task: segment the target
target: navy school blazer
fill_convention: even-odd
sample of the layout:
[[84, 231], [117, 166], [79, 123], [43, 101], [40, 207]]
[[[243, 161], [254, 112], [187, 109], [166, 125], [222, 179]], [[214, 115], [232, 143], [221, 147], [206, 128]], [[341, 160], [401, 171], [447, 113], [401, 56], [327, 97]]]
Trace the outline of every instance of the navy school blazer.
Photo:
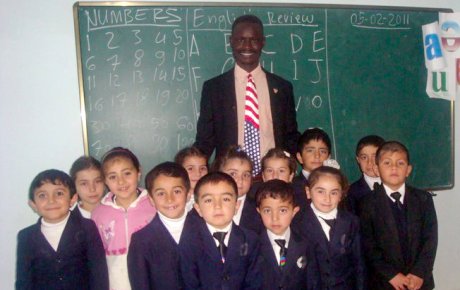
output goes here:
[[304, 175], [303, 175], [301, 171], [298, 175], [293, 178], [292, 185], [294, 187], [295, 197], [296, 204], [299, 206], [302, 211], [310, 204], [310, 201], [307, 199], [305, 187], [308, 185], [308, 182]]
[[[158, 213], [151, 222], [146, 226], [132, 235], [128, 253], [128, 268], [130, 283], [133, 290], [174, 289], [182, 289], [183, 287], [179, 266], [179, 254], [178, 245], [161, 220]], [[187, 215], [184, 225], [184, 228], [192, 222], [190, 215]]]
[[359, 206], [358, 206], [360, 201], [365, 195], [369, 194], [373, 191], [372, 190], [365, 181], [364, 176], [361, 176], [361, 178], [355, 182], [351, 184], [349, 190], [348, 190], [346, 199], [348, 204], [348, 206], [351, 212], [357, 215], [359, 215]]
[[321, 281], [321, 289], [335, 290], [357, 290], [366, 289], [365, 278], [365, 265], [361, 247], [358, 218], [350, 213], [339, 209], [338, 212], [335, 226], [331, 234], [330, 241], [328, 241], [319, 221], [309, 205], [304, 212], [301, 221], [294, 226], [296, 230], [313, 242], [315, 253], [320, 271]]
[[41, 231], [41, 217], [37, 223], [22, 230], [18, 234], [18, 239], [15, 289], [36, 289], [51, 290], [55, 289], [78, 290], [100, 290], [109, 289], [108, 270], [103, 245], [96, 226], [92, 220], [86, 219], [72, 212], [64, 229], [56, 252], [50, 245]]
[[220, 255], [214, 239], [208, 229], [204, 220], [196, 220], [193, 224], [194, 230], [184, 229], [183, 236], [179, 244], [181, 271], [184, 283], [185, 289], [226, 289], [230, 290], [239, 289], [260, 289], [262, 281], [261, 277], [260, 264], [258, 258], [260, 246], [257, 235], [253, 232], [240, 227], [233, 223], [229, 239], [225, 264], [222, 263]]
[[260, 235], [261, 245], [261, 251], [260, 255], [263, 275], [263, 285], [262, 289], [267, 290], [277, 290], [281, 289], [288, 290], [303, 290], [301, 289], [315, 290], [319, 289], [320, 285], [319, 280], [319, 271], [313, 247], [310, 241], [295, 232], [291, 228], [291, 234], [287, 250], [286, 264], [281, 270], [266, 230]]
[[393, 289], [388, 281], [400, 272], [405, 275], [411, 273], [423, 279], [422, 290], [434, 289], [433, 269], [437, 247], [438, 235], [436, 214], [432, 197], [429, 193], [406, 185], [404, 200], [404, 204], [406, 208], [408, 235], [408, 261], [404, 261], [400, 245], [397, 227], [388, 197], [383, 186], [379, 186], [373, 193], [364, 197], [360, 204], [363, 247], [369, 271], [369, 285], [372, 285], [372, 289], [380, 290]]

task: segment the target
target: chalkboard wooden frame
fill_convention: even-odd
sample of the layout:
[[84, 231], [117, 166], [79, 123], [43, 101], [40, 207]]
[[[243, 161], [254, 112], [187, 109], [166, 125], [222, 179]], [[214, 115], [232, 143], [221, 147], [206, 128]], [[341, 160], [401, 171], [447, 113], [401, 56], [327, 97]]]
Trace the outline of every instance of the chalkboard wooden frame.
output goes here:
[[[79, 8], [86, 7], [134, 7], [138, 6], [157, 7], [192, 7], [196, 8], [225, 7], [241, 7], [250, 9], [279, 8], [283, 8], [288, 7], [294, 9], [301, 9], [305, 8], [314, 9], [344, 9], [386, 11], [394, 11], [403, 12], [407, 11], [428, 12], [452, 12], [452, 9], [438, 8], [400, 7], [392, 6], [378, 6], [356, 5], [309, 4], [291, 3], [284, 4], [280, 3], [235, 3], [213, 2], [200, 3], [198, 2], [76, 2], [73, 6], [76, 41], [78, 74], [81, 116], [83, 132], [84, 149], [86, 156], [91, 153], [88, 133], [92, 130], [88, 125], [87, 103], [84, 84], [85, 70], [82, 54], [81, 39], [79, 21]], [[440, 184], [435, 184], [427, 186], [419, 186], [429, 190], [436, 190], [449, 189], [454, 186], [454, 103], [452, 99], [450, 102], [450, 125], [450, 143], [447, 147], [451, 150], [448, 154], [450, 158], [450, 163], [445, 169], [450, 172], [446, 173], [448, 176], [447, 181]], [[338, 155], [335, 142], [332, 152], [334, 156]], [[299, 128], [300, 131], [306, 128]], [[355, 144], [352, 144], [353, 151]], [[332, 108], [331, 110], [331, 120], [332, 118]]]

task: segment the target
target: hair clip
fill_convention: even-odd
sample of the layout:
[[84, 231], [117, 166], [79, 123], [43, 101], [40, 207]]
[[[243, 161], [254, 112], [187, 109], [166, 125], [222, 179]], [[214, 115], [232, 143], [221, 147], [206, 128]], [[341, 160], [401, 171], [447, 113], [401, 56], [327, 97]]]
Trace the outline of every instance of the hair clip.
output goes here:
[[324, 161], [323, 162], [323, 166], [326, 166], [331, 167], [336, 169], [340, 169], [340, 166], [338, 162], [334, 159], [328, 159]]
[[242, 146], [238, 145], [235, 149], [236, 152], [241, 153], [239, 152], [244, 152], [244, 150]]
[[286, 152], [288, 151], [283, 151], [284, 155], [289, 158], [291, 157], [290, 153]]

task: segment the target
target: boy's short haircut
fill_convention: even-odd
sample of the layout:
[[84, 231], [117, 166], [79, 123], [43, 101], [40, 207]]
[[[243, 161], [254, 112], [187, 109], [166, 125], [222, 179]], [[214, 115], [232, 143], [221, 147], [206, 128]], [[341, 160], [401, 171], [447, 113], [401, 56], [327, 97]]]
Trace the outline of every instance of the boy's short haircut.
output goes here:
[[30, 185], [29, 190], [29, 200], [34, 202], [34, 196], [35, 190], [41, 186], [46, 183], [50, 183], [56, 185], [61, 184], [68, 188], [70, 193], [71, 198], [76, 192], [75, 184], [71, 177], [66, 173], [62, 171], [54, 169], [50, 169], [41, 172], [34, 178]]
[[215, 185], [221, 182], [223, 182], [229, 184], [232, 188], [234, 192], [236, 199], [238, 198], [238, 188], [236, 183], [234, 179], [229, 175], [225, 173], [221, 172], [211, 172], [202, 177], [197, 183], [194, 190], [194, 196], [195, 202], [198, 202], [200, 194], [200, 190], [202, 186], [209, 184]]
[[333, 167], [327, 166], [320, 166], [312, 171], [309, 176], [308, 181], [309, 186], [314, 186], [318, 181], [320, 177], [326, 175], [330, 175], [335, 176], [342, 189], [342, 200], [345, 198], [348, 192], [349, 186], [348, 180], [341, 170]]
[[297, 144], [297, 152], [301, 153], [304, 148], [309, 142], [313, 140], [322, 141], [325, 143], [328, 149], [329, 153], [331, 152], [331, 142], [329, 137], [327, 133], [321, 129], [319, 128], [312, 128], [305, 130], [301, 136], [300, 137]]
[[145, 179], [145, 185], [148, 192], [151, 196], [152, 193], [154, 182], [160, 175], [163, 175], [169, 177], [177, 178], [181, 178], [185, 187], [187, 193], [190, 189], [190, 182], [187, 171], [180, 165], [174, 162], [165, 162], [156, 166], [146, 174]]
[[101, 172], [101, 176], [103, 173], [102, 166], [100, 162], [98, 160], [91, 156], [82, 156], [73, 162], [73, 163], [69, 172], [71, 177], [74, 181], [75, 182], [78, 171], [79, 172], [83, 170], [91, 169], [95, 169]]
[[232, 25], [232, 35], [234, 31], [236, 26], [241, 23], [250, 23], [259, 25], [263, 34], [264, 31], [262, 22], [257, 16], [249, 14], [247, 15], [242, 15], [235, 19]]
[[407, 161], [409, 165], [410, 163], [410, 156], [407, 147], [400, 142], [398, 141], [387, 141], [382, 144], [377, 151], [376, 156], [376, 163], [378, 166], [381, 157], [384, 153], [391, 152], [391, 153], [400, 152], [405, 153], [406, 155]]
[[208, 157], [201, 151], [201, 150], [194, 146], [189, 146], [191, 147], [186, 147], [182, 149], [175, 155], [174, 162], [175, 162], [181, 165], [184, 163], [186, 158], [191, 157], [197, 157], [205, 159], [207, 164]]
[[109, 161], [116, 158], [125, 158], [130, 160], [133, 164], [137, 171], [140, 171], [140, 163], [138, 159], [133, 152], [126, 148], [120, 147], [114, 147], [104, 154], [102, 158], [101, 159], [102, 166]]
[[252, 161], [245, 151], [239, 146], [235, 145], [232, 145], [227, 148], [221, 155], [216, 157], [216, 158], [212, 164], [211, 169], [211, 171], [222, 171], [224, 166], [228, 160], [233, 159], [239, 159], [248, 161], [250, 165], [252, 172], [253, 165]]
[[288, 183], [282, 180], [277, 179], [273, 179], [268, 181], [261, 184], [256, 193], [256, 206], [259, 208], [263, 200], [269, 198], [280, 199], [289, 203], [293, 205], [293, 207], [297, 206], [294, 196], [295, 192], [294, 188]]
[[279, 148], [271, 148], [262, 159], [261, 162], [262, 167], [262, 171], [265, 170], [265, 161], [270, 158], [275, 158], [284, 159], [288, 161], [288, 162], [290, 173], [295, 173], [297, 168], [297, 164], [295, 159], [287, 152]]
[[361, 150], [366, 146], [373, 146], [379, 148], [385, 141], [383, 138], [377, 135], [369, 135], [360, 139], [357, 144], [356, 151], [356, 156], [358, 156]]

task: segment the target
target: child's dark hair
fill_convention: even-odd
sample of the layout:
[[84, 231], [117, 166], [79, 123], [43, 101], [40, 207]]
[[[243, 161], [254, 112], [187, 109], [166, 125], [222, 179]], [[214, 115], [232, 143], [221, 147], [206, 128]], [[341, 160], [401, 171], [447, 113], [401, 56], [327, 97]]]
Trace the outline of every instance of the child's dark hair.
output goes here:
[[377, 135], [369, 135], [360, 139], [357, 145], [356, 150], [356, 156], [358, 156], [361, 150], [366, 146], [373, 146], [379, 148], [385, 141], [383, 138]]
[[258, 24], [256, 25], [260, 26], [262, 34], [263, 34], [264, 30], [263, 29], [263, 23], [257, 16], [249, 14], [247, 15], [242, 15], [235, 19], [232, 25], [232, 35], [235, 29], [235, 28], [238, 24], [245, 23]]
[[252, 171], [253, 165], [252, 161], [245, 151], [239, 146], [233, 145], [229, 147], [228, 147], [226, 151], [225, 151], [219, 156], [215, 159], [211, 167], [212, 171], [222, 171], [224, 167], [228, 160], [233, 159], [240, 159], [249, 162], [251, 171]]
[[184, 163], [186, 158], [191, 157], [197, 157], [205, 159], [207, 164], [208, 157], [201, 150], [194, 146], [189, 146], [191, 147], [186, 147], [182, 149], [175, 155], [174, 162], [179, 163], [177, 164], [183, 165]]
[[190, 189], [190, 182], [187, 171], [180, 165], [174, 162], [165, 162], [156, 166], [146, 174], [145, 179], [145, 184], [146, 188], [151, 195], [152, 193], [154, 182], [161, 174], [168, 177], [181, 178], [185, 187], [185, 191], [188, 192]]
[[74, 181], [75, 182], [78, 171], [79, 172], [83, 170], [92, 169], [98, 170], [103, 176], [103, 172], [101, 164], [98, 160], [91, 156], [81, 156], [73, 162], [69, 172], [71, 177]]
[[333, 167], [327, 166], [320, 166], [312, 171], [309, 176], [308, 181], [308, 185], [310, 188], [314, 186], [319, 180], [321, 176], [328, 175], [330, 175], [335, 176], [342, 189], [342, 199], [345, 198], [349, 188], [349, 184], [347, 179], [345, 175], [340, 170]]
[[46, 183], [51, 183], [55, 185], [61, 184], [68, 188], [70, 193], [71, 198], [76, 192], [75, 184], [71, 177], [66, 173], [62, 171], [54, 169], [50, 169], [41, 172], [34, 178], [30, 185], [29, 190], [29, 200], [34, 201], [34, 194], [35, 190], [41, 186]]
[[406, 154], [408, 164], [410, 164], [410, 157], [409, 152], [406, 146], [401, 143], [397, 141], [387, 141], [382, 144], [377, 151], [376, 156], [376, 163], [378, 166], [381, 156], [385, 153], [390, 152], [394, 153], [395, 152], [401, 152]]
[[211, 172], [202, 177], [197, 183], [194, 190], [194, 198], [197, 203], [199, 199], [199, 194], [201, 187], [207, 184], [210, 184], [215, 185], [221, 182], [225, 182], [231, 186], [234, 192], [236, 198], [238, 198], [238, 190], [237, 185], [233, 178], [229, 175], [225, 173], [221, 172]]
[[331, 150], [331, 142], [329, 137], [327, 133], [321, 129], [319, 128], [311, 128], [306, 130], [305, 130], [298, 140], [297, 148], [297, 152], [301, 153], [305, 146], [306, 145], [312, 140], [323, 141], [326, 145], [330, 154]]
[[288, 183], [282, 180], [275, 179], [262, 183], [258, 189], [256, 195], [256, 206], [259, 207], [264, 199], [268, 198], [281, 199], [282, 201], [286, 201], [294, 206], [297, 206], [294, 198], [295, 192], [293, 187]]
[[262, 159], [261, 161], [262, 167], [262, 171], [264, 171], [266, 167], [265, 164], [266, 161], [271, 158], [277, 158], [286, 160], [288, 162], [288, 166], [291, 174], [296, 172], [297, 164], [295, 159], [287, 152], [279, 148], [271, 148]]
[[107, 162], [116, 158], [122, 158], [129, 159], [133, 164], [136, 169], [140, 172], [140, 164], [138, 159], [129, 149], [121, 147], [114, 147], [104, 154], [102, 158], [102, 166], [104, 167]]

